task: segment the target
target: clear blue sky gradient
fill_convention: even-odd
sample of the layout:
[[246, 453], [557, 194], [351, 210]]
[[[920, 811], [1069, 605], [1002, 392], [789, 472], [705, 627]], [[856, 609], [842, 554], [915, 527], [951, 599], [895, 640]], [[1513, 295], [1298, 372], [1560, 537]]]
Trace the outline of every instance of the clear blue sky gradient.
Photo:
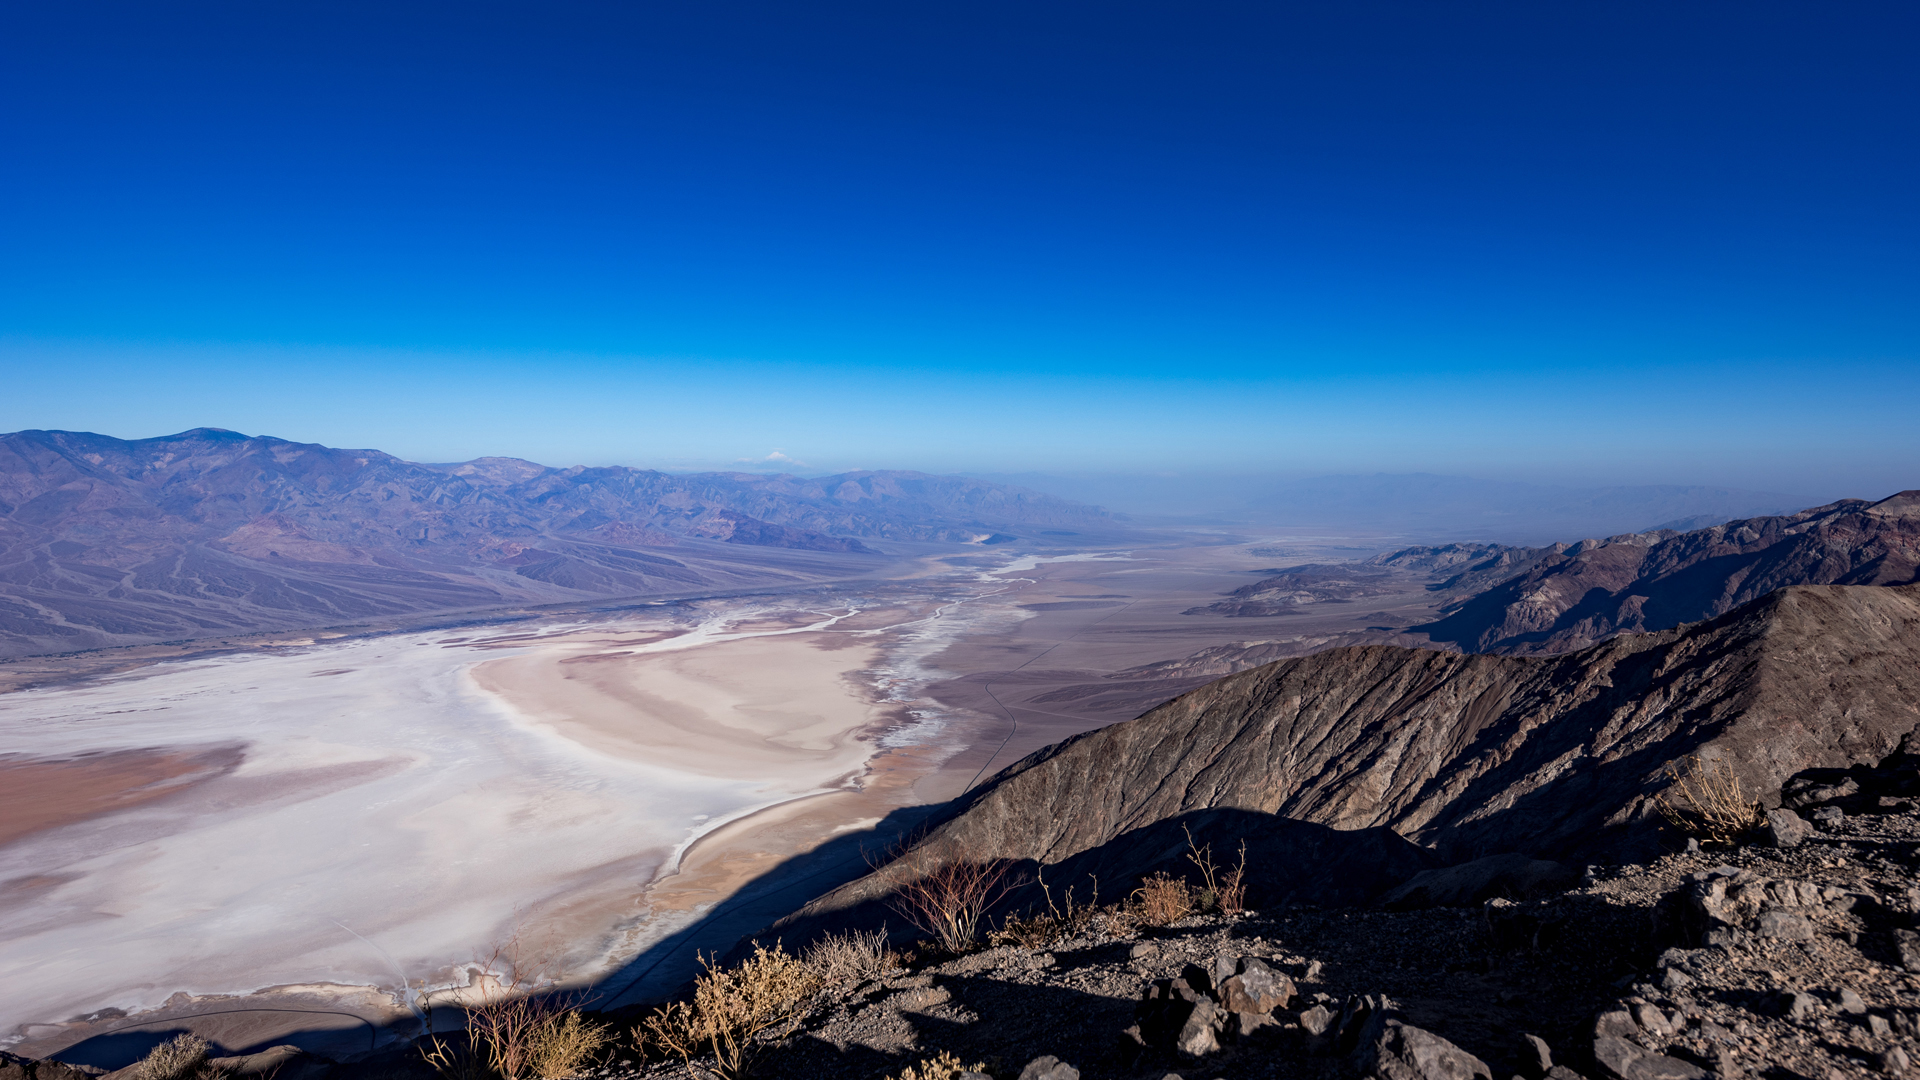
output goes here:
[[0, 428], [70, 427], [136, 438], [204, 424], [442, 460], [499, 452], [553, 462], [708, 467], [784, 452], [812, 471], [862, 466], [944, 470], [1437, 471], [1543, 479], [1718, 483], [1827, 496], [1920, 486], [1920, 14], [1911, 3], [733, 3], [72, 3], [0, 9]]

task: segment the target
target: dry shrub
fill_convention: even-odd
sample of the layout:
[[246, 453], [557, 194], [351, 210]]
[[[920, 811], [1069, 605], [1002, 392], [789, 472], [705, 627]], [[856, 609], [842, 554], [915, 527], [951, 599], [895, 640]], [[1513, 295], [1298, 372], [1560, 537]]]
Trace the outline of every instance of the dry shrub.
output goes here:
[[612, 1033], [606, 1026], [586, 1019], [574, 997], [541, 990], [540, 963], [524, 964], [518, 958], [518, 942], [497, 949], [484, 965], [488, 971], [505, 968], [510, 974], [501, 989], [467, 1011], [468, 1046], [464, 1054], [435, 1037], [422, 1052], [430, 1065], [450, 1080], [558, 1080], [579, 1075], [612, 1041]]
[[[755, 954], [733, 969], [720, 969], [712, 958], [702, 957], [705, 972], [696, 978], [694, 1001], [670, 1003], [646, 1019], [634, 1033], [644, 1051], [656, 1048], [678, 1057], [688, 1066], [722, 1080], [737, 1080], [747, 1074], [766, 1045], [761, 1034], [777, 1034], [804, 1015], [810, 996], [822, 985], [814, 966], [785, 952], [778, 943], [771, 951], [755, 942]], [[708, 1066], [699, 1059], [710, 1057], [715, 1064]]]
[[1022, 916], [1009, 915], [998, 929], [988, 935], [989, 943], [998, 946], [1010, 945], [1033, 949], [1047, 948], [1058, 942], [1084, 933], [1101, 913], [1098, 906], [1098, 881], [1094, 880], [1092, 901], [1084, 905], [1076, 903], [1071, 886], [1066, 890], [1063, 903], [1056, 904], [1042, 873], [1038, 879], [1048, 906], [1045, 912], [1030, 911]]
[[1195, 913], [1197, 896], [1186, 882], [1162, 872], [1157, 872], [1144, 880], [1142, 885], [1133, 895], [1136, 909], [1142, 921], [1150, 925], [1165, 926]]
[[1759, 802], [1746, 798], [1738, 777], [1726, 761], [1704, 762], [1697, 756], [1689, 756], [1665, 767], [1671, 784], [1656, 800], [1657, 808], [1673, 825], [1694, 836], [1729, 845], [1765, 821]]
[[902, 965], [899, 954], [888, 948], [886, 931], [882, 930], [868, 932], [851, 931], [843, 935], [828, 935], [809, 948], [804, 955], [804, 960], [823, 984], [843, 984], [875, 978]]
[[988, 908], [1010, 890], [1008, 875], [1011, 865], [1007, 860], [976, 860], [952, 853], [916, 849], [888, 866], [895, 871], [897, 884], [891, 903], [908, 921], [948, 952], [957, 954], [969, 951], [978, 941], [980, 924]]
[[933, 1058], [924, 1059], [915, 1065], [909, 1066], [900, 1073], [897, 1080], [957, 1080], [964, 1073], [985, 1073], [987, 1068], [984, 1061], [966, 1066], [950, 1052], [942, 1051]]
[[183, 1033], [155, 1047], [140, 1063], [138, 1075], [141, 1080], [194, 1080], [199, 1077], [219, 1075], [205, 1066], [212, 1046], [204, 1037], [191, 1033]]
[[1214, 863], [1211, 856], [1211, 845], [1197, 845], [1190, 832], [1183, 827], [1189, 843], [1188, 859], [1200, 869], [1205, 883], [1197, 904], [1202, 910], [1216, 909], [1225, 914], [1237, 914], [1245, 910], [1246, 843], [1241, 841], [1239, 863], [1235, 868], [1224, 873]]

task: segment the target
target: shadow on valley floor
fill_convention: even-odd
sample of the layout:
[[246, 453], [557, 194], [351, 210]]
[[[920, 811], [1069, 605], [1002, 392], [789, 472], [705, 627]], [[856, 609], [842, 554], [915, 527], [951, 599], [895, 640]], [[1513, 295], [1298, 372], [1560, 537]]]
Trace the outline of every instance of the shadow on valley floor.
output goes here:
[[[868, 873], [878, 857], [955, 804], [897, 809], [870, 829], [842, 835], [809, 852], [793, 856], [753, 880], [711, 910], [652, 945], [587, 990], [586, 1006], [629, 1023], [649, 1004], [668, 997], [689, 983], [699, 969], [699, 955], [724, 955], [742, 938], [759, 932], [815, 897]], [[29, 1039], [17, 1050], [77, 1064], [114, 1070], [140, 1060], [154, 1047], [188, 1030], [209, 1039], [217, 1055], [255, 1053], [278, 1045], [291, 1045], [339, 1060], [404, 1043], [426, 1032], [425, 1024], [413, 1017], [399, 1023], [369, 1019], [347, 1009], [273, 1007], [239, 998], [217, 1003], [202, 1001], [140, 1015], [106, 1015], [58, 1040]], [[459, 1013], [442, 1009], [432, 1018], [437, 1032], [459, 1029]]]

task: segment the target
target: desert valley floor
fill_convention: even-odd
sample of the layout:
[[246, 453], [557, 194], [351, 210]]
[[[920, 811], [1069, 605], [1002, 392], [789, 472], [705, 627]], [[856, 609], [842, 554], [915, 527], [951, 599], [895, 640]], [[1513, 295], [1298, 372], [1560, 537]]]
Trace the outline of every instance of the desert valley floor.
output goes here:
[[523, 967], [592, 989], [607, 1004], [658, 997], [689, 977], [699, 952], [724, 948], [863, 866], [913, 824], [917, 812], [1043, 745], [1135, 714], [1220, 672], [1186, 659], [1234, 642], [1269, 641], [1274, 655], [1308, 651], [1337, 635], [1407, 624], [1432, 602], [1421, 590], [1256, 619], [1187, 613], [1271, 569], [1366, 546], [1343, 538], [1295, 537], [1258, 544], [1181, 541], [1113, 550], [931, 555], [888, 578], [766, 594], [699, 598], [95, 653], [0, 663], [0, 811], [0, 1023], [21, 1051], [39, 1054], [192, 1015], [221, 1012], [253, 1039], [331, 1028], [342, 1050], [400, 1026], [434, 993], [457, 994], [495, 949], [516, 950]]

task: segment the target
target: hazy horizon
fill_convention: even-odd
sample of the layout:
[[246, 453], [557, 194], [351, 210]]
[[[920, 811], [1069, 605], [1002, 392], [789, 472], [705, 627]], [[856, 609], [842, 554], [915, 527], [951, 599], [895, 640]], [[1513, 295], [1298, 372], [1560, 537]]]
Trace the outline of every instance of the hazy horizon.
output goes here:
[[788, 462], [798, 470], [1250, 475], [1420, 471], [1562, 485], [1678, 484], [1863, 497], [1916, 484], [1920, 268], [1920, 73], [1900, 50], [1917, 24], [1910, 6], [1499, 4], [1468, 10], [1397, 4], [885, 8], [861, 3], [643, 8], [597, 1], [534, 13], [506, 7], [185, 4], [166, 11], [116, 2], [16, 8], [0, 17], [0, 193], [16, 211], [0, 238], [0, 429], [59, 428], [138, 438], [208, 425], [438, 462], [497, 454], [553, 463], [699, 469]]

